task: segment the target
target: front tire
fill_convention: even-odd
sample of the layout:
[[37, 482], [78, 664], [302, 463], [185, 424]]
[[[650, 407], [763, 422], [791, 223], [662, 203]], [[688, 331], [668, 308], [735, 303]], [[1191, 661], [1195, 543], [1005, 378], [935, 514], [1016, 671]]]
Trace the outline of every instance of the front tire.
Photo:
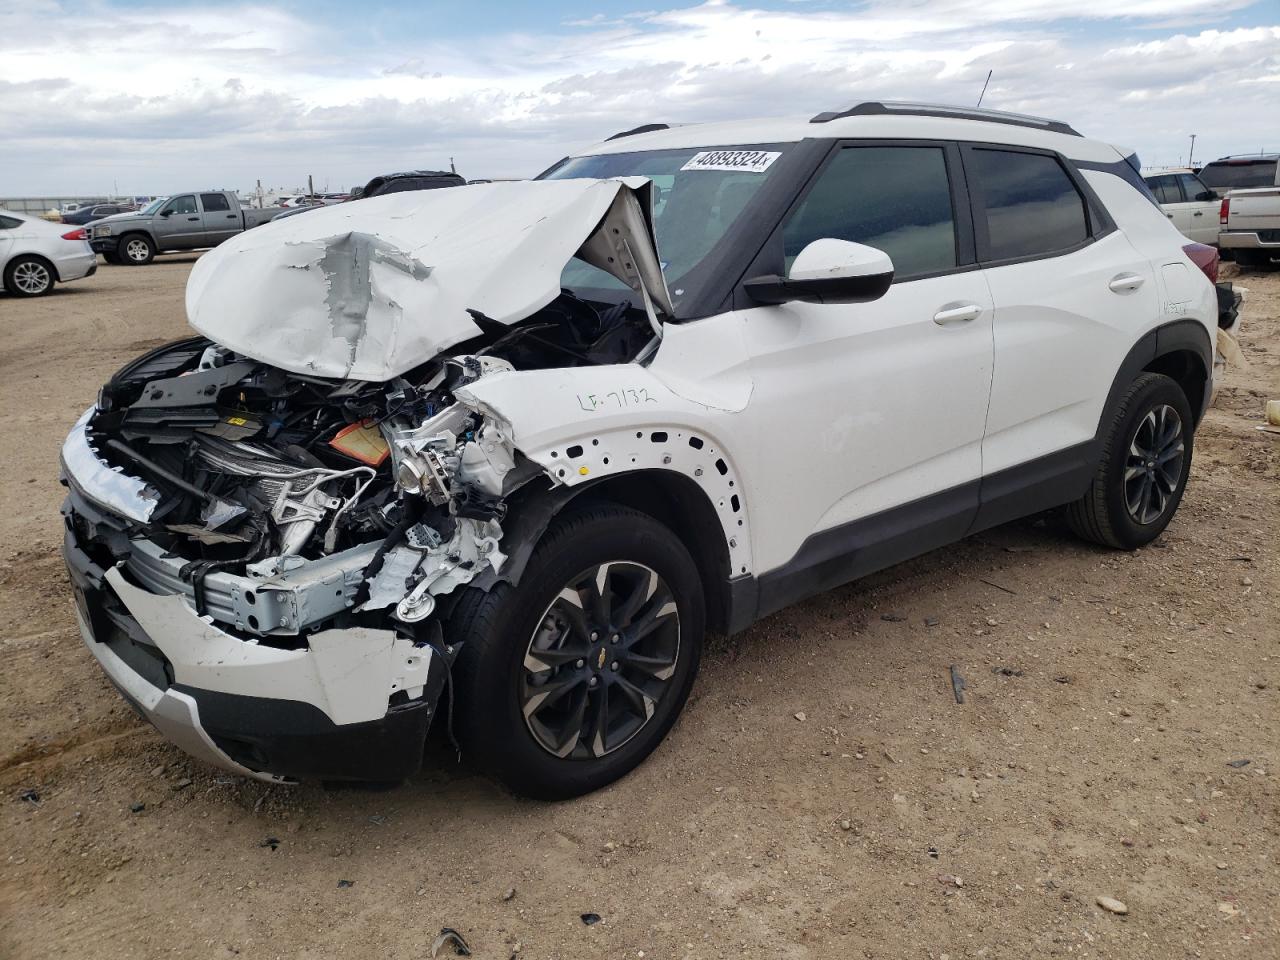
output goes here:
[[534, 552], [517, 587], [501, 582], [487, 593], [471, 588], [461, 597], [445, 625], [447, 640], [461, 647], [455, 669], [457, 733], [468, 758], [517, 793], [539, 799], [566, 799], [595, 790], [627, 774], [654, 750], [673, 725], [689, 695], [700, 661], [705, 619], [704, 597], [698, 571], [686, 548], [672, 532], [647, 514], [605, 503], [558, 517]]
[[10, 261], [4, 272], [4, 288], [12, 295], [18, 297], [32, 297], [46, 295], [52, 291], [55, 281], [55, 275], [52, 265], [42, 258], [34, 256], [19, 256]]
[[1143, 373], [1134, 381], [1119, 402], [1105, 440], [1102, 458], [1087, 494], [1067, 509], [1067, 520], [1073, 531], [1084, 539], [1113, 548], [1132, 550], [1150, 543], [1163, 532], [1175, 514], [1184, 493], [1191, 466], [1193, 447], [1193, 419], [1189, 401], [1180, 386], [1172, 379], [1161, 374]]
[[138, 266], [150, 264], [153, 260], [156, 252], [154, 242], [144, 234], [134, 233], [123, 236], [120, 240], [117, 247], [117, 255], [122, 263], [127, 265]]

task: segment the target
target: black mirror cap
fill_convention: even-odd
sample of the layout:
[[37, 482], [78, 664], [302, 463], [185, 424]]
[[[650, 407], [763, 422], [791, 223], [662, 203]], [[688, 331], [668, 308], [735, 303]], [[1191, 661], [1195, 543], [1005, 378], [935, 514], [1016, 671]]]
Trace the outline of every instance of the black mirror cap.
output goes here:
[[862, 276], [793, 280], [773, 274], [748, 279], [744, 284], [744, 290], [754, 302], [764, 305], [773, 305], [796, 301], [827, 304], [844, 304], [873, 302], [884, 296], [892, 284], [894, 273], [890, 272]]

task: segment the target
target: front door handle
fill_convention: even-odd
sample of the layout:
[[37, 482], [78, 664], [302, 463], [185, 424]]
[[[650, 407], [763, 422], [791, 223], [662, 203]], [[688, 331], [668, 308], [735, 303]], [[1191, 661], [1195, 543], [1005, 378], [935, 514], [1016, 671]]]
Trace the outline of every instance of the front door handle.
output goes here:
[[972, 303], [966, 303], [942, 308], [933, 316], [933, 321], [939, 325], [972, 321], [980, 316], [982, 312], [982, 307]]
[[1195, 211], [1193, 215], [1193, 216], [1198, 217], [1200, 217], [1204, 215], [1204, 211]]
[[192, 217], [187, 217], [188, 221], [193, 222], [198, 222], [199, 218], [194, 216]]
[[1144, 278], [1136, 274], [1129, 273], [1118, 275], [1111, 280], [1108, 285], [1113, 292], [1120, 293], [1126, 293], [1136, 290], [1141, 287], [1144, 282]]

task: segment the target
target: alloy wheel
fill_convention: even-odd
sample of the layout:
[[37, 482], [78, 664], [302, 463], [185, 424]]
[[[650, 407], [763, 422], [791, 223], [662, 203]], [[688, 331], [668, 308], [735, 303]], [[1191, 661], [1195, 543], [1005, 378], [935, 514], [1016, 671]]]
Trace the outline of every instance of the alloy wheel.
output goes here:
[[1185, 450], [1182, 421], [1176, 410], [1167, 404], [1162, 404], [1149, 411], [1139, 424], [1130, 445], [1126, 460], [1123, 483], [1126, 509], [1133, 520], [1142, 525], [1153, 523], [1163, 516], [1181, 481]]
[[12, 275], [14, 285], [26, 295], [35, 295], [43, 293], [52, 285], [52, 275], [48, 267], [38, 261], [25, 261], [16, 266]]
[[632, 739], [653, 717], [676, 672], [680, 648], [680, 619], [673, 593], [660, 576], [646, 565], [614, 560], [588, 569], [571, 580], [548, 606], [526, 649], [519, 687], [520, 701], [527, 727], [540, 747], [559, 758], [592, 759], [608, 755]]
[[125, 253], [128, 258], [136, 262], [145, 262], [151, 253], [148, 245], [145, 241], [138, 239], [132, 239], [125, 244]]

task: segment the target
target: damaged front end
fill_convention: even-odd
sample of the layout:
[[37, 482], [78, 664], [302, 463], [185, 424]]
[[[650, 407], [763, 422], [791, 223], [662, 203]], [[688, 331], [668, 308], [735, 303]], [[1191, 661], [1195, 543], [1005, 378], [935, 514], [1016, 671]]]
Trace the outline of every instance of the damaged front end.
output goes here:
[[[240, 312], [228, 344], [203, 336], [172, 343], [130, 363], [108, 382], [64, 443], [61, 472], [67, 488], [65, 550], [86, 643], [131, 705], [188, 752], [239, 773], [266, 779], [307, 777], [392, 780], [412, 774], [421, 764], [423, 742], [457, 651], [442, 642], [441, 619], [462, 587], [486, 588], [517, 573], [507, 555], [529, 553], [503, 530], [514, 497], [554, 487], [558, 481], [516, 449], [510, 424], [455, 395], [481, 379], [516, 370], [626, 363], [652, 351], [656, 337], [655, 301], [670, 311], [649, 236], [647, 253], [624, 258], [641, 305], [589, 302], [557, 289], [499, 320], [473, 307], [428, 338], [436, 353], [423, 357], [390, 348], [379, 357], [368, 347], [383, 341], [369, 321], [371, 303], [387, 299], [376, 274], [383, 264], [425, 286], [448, 271], [420, 265], [419, 252], [369, 257], [370, 244], [336, 241], [326, 247], [324, 273], [346, 276], [345, 287], [325, 280], [317, 308], [327, 321], [336, 297], [359, 291], [355, 336], [343, 329], [336, 353], [302, 351], [282, 364], [279, 342], [264, 334], [268, 348], [253, 349]], [[614, 193], [578, 218], [579, 237], [566, 249], [590, 259], [616, 208], [636, 225], [637, 194], [613, 184]], [[429, 326], [432, 317], [409, 314], [399, 298], [396, 323]], [[216, 285], [226, 281], [225, 257], [204, 272]], [[315, 360], [338, 357], [339, 370]], [[563, 262], [544, 266], [557, 276]]]

